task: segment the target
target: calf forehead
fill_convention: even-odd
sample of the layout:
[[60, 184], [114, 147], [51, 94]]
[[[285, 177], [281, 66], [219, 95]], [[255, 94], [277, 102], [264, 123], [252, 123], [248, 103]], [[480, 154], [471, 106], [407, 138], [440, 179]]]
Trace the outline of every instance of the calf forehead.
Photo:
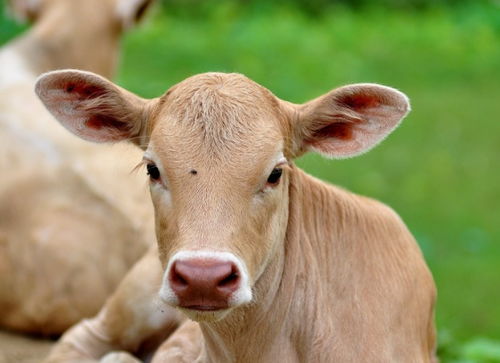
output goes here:
[[242, 75], [235, 74], [208, 73], [189, 78], [174, 87], [162, 97], [160, 109], [154, 121], [154, 128], [151, 138], [158, 152], [165, 154], [169, 154], [180, 149], [220, 158], [235, 157], [239, 154], [253, 152], [264, 149], [275, 144], [282, 134], [282, 118], [278, 101], [269, 91]]

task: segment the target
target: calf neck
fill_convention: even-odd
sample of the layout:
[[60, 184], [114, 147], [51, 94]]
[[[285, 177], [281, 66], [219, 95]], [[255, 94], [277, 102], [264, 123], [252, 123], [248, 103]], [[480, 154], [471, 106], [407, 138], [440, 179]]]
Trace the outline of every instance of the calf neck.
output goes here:
[[326, 184], [303, 173], [292, 162], [309, 149], [337, 159], [354, 156], [372, 148], [396, 127], [409, 110], [407, 97], [395, 89], [373, 84], [360, 84], [341, 87], [300, 106], [282, 101], [261, 86], [238, 74], [211, 73], [194, 76], [173, 87], [159, 99], [144, 100], [93, 74], [75, 71], [48, 73], [37, 82], [37, 93], [48, 108], [65, 127], [84, 139], [100, 142], [131, 140], [145, 150], [143, 163], [150, 178], [150, 189], [155, 211], [159, 255], [164, 273], [159, 293], [164, 302], [178, 308], [199, 325], [203, 335], [203, 344], [199, 353], [201, 361], [216, 362], [285, 361], [289, 362], [432, 361], [435, 349], [433, 319], [434, 283], [415, 241], [398, 216], [389, 208], [377, 202]]

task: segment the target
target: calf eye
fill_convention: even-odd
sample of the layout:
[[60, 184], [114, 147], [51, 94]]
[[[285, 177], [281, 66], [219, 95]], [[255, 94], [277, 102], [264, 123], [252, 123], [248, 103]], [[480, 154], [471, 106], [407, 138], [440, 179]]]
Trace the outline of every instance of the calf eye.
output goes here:
[[274, 168], [267, 180], [267, 183], [271, 185], [277, 185], [279, 182], [280, 178], [282, 174], [282, 169], [280, 168]]
[[160, 178], [160, 172], [156, 165], [151, 163], [152, 164], [147, 164], [146, 169], [147, 167], [147, 173], [150, 177], [151, 180], [158, 181]]

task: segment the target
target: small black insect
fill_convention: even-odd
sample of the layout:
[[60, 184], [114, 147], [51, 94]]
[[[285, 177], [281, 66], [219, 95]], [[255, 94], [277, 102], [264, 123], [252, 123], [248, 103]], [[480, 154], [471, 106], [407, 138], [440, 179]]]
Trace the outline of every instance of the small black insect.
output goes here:
[[198, 171], [197, 173], [197, 170], [193, 169], [191, 171], [190, 169], [190, 174], [195, 175], [197, 175]]

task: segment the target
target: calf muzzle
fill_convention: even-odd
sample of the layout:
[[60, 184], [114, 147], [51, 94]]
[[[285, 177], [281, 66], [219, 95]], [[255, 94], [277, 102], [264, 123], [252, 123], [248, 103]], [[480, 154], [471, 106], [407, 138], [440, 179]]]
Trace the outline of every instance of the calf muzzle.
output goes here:
[[230, 299], [232, 294], [239, 289], [241, 282], [241, 273], [236, 265], [230, 261], [223, 261], [215, 259], [199, 258], [175, 261], [171, 266], [169, 274], [169, 283], [172, 290], [178, 298], [178, 306], [184, 308], [203, 311], [212, 311], [229, 308]]

